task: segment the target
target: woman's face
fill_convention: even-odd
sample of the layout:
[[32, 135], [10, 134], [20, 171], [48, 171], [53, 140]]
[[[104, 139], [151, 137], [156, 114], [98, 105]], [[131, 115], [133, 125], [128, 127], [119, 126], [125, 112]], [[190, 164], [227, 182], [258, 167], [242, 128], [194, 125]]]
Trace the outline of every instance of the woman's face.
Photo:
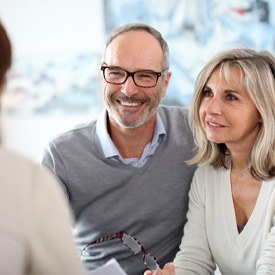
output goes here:
[[207, 82], [202, 92], [202, 98], [199, 113], [202, 126], [208, 139], [209, 140], [216, 143], [225, 143], [229, 149], [234, 147], [239, 148], [245, 146], [247, 149], [247, 146], [252, 147], [256, 137], [261, 127], [261, 117], [255, 105], [249, 96], [243, 85], [240, 68], [233, 66], [231, 68], [231, 76], [234, 81], [234, 85], [233, 86], [228, 83], [224, 77], [223, 73], [220, 73], [220, 67], [216, 68], [212, 73]]

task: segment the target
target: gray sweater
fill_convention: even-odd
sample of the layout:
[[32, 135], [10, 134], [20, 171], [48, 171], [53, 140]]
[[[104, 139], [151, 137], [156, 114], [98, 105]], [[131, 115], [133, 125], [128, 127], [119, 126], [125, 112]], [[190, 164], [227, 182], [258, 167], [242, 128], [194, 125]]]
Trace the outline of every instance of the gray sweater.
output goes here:
[[[95, 132], [96, 121], [80, 126], [59, 136], [50, 143], [44, 154], [43, 164], [49, 167], [59, 179], [63, 185], [68, 195], [75, 219], [74, 233], [80, 251], [87, 243], [118, 231], [126, 231], [140, 241], [148, 253], [156, 257], [161, 266], [165, 263], [173, 260], [180, 243], [185, 222], [188, 203], [188, 193], [195, 167], [186, 165], [185, 161], [191, 158], [194, 146], [192, 136], [187, 123], [187, 111], [179, 107], [169, 107], [161, 106], [158, 110], [166, 130], [167, 134], [164, 141], [160, 144], [154, 154], [143, 167], [139, 168], [124, 165], [118, 162], [105, 158]], [[91, 246], [87, 251], [89, 255], [82, 257], [86, 267], [90, 270], [105, 263], [108, 259], [115, 257], [123, 268], [128, 274], [142, 274], [148, 268], [142, 263], [142, 254], [135, 255], [124, 246], [120, 240], [112, 240]]]

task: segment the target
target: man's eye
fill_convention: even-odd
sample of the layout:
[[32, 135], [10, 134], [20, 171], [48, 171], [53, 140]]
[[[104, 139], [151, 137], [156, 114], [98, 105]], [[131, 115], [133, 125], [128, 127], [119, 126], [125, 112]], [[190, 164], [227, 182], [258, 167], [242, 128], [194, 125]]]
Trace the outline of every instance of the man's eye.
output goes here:
[[151, 73], [141, 72], [137, 74], [137, 76], [139, 79], [146, 80], [150, 80], [155, 79], [155, 75]]
[[110, 70], [108, 73], [109, 76], [111, 77], [115, 77], [115, 78], [119, 77], [123, 77], [124, 75], [124, 73], [118, 70]]

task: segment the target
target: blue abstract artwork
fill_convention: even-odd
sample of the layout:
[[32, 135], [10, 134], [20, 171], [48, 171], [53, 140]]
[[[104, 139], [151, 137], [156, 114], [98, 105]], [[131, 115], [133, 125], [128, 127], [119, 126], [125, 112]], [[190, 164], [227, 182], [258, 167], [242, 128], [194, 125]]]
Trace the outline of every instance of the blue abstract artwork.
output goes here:
[[[114, 29], [126, 23], [140, 22], [149, 24], [159, 30], [168, 42], [170, 49], [172, 77], [170, 83], [168, 94], [163, 101], [164, 104], [188, 106], [192, 96], [194, 81], [201, 68], [213, 54], [225, 48], [240, 47], [246, 46], [251, 48], [275, 51], [275, 1], [269, 0], [168, 0], [102, 0], [104, 13], [103, 17], [105, 28], [104, 38], [108, 36]], [[69, 56], [41, 56], [33, 58], [20, 58], [15, 60], [13, 68], [9, 76], [10, 80], [7, 88], [5, 112], [12, 114], [28, 113], [33, 114], [54, 114], [58, 113], [67, 114], [97, 112], [102, 108], [99, 65], [101, 56], [97, 53], [90, 53], [84, 52]]]

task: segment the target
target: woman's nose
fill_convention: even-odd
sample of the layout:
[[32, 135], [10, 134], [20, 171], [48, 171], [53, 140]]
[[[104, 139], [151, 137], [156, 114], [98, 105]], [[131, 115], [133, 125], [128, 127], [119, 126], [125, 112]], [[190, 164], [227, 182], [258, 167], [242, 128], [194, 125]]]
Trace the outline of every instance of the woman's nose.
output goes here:
[[205, 108], [205, 112], [208, 114], [216, 114], [220, 115], [222, 112], [222, 103], [220, 99], [213, 97], [207, 101], [204, 107]]

